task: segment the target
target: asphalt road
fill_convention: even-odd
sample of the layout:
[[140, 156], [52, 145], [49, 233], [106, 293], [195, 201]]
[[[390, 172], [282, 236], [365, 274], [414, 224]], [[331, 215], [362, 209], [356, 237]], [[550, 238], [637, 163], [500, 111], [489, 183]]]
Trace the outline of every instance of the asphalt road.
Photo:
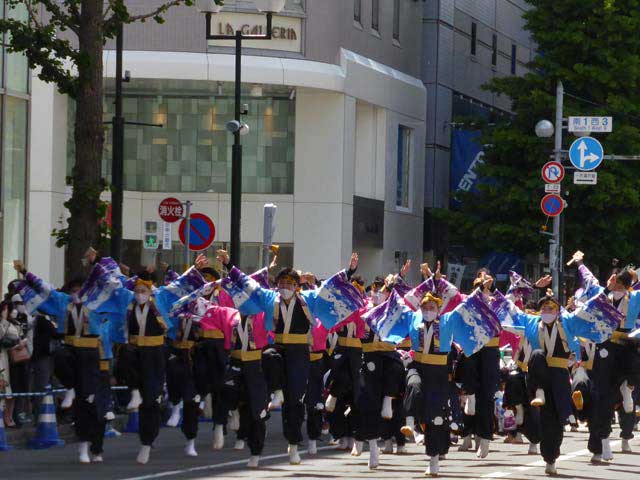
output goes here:
[[[80, 465], [77, 461], [77, 444], [71, 444], [43, 451], [16, 449], [9, 452], [0, 452], [0, 479], [33, 480], [63, 479], [67, 480], [92, 479], [142, 480], [165, 479], [171, 480], [256, 478], [275, 479], [326, 479], [331, 478], [352, 479], [423, 478], [428, 461], [421, 446], [409, 445], [409, 453], [405, 455], [382, 455], [379, 469], [372, 471], [367, 468], [368, 452], [357, 458], [336, 450], [325, 441], [316, 457], [302, 454], [303, 465], [291, 466], [287, 463], [286, 444], [281, 435], [280, 420], [276, 415], [269, 422], [268, 438], [260, 471], [246, 470], [245, 464], [250, 452], [233, 450], [234, 435], [227, 436], [224, 451], [211, 451], [211, 424], [201, 423], [197, 447], [199, 454], [198, 458], [188, 458], [183, 455], [184, 440], [179, 429], [163, 428], [153, 450], [149, 464], [144, 466], [137, 465], [135, 461], [139, 445], [137, 435], [125, 434], [118, 438], [105, 440], [105, 464]], [[472, 452], [458, 452], [454, 447], [445, 461], [441, 462], [440, 479], [485, 479], [489, 478], [526, 479], [545, 478], [543, 461], [540, 456], [527, 455], [527, 445], [502, 444], [502, 438], [496, 437], [488, 457], [480, 461]], [[631, 442], [636, 454], [620, 454], [620, 443], [614, 430], [614, 461], [607, 464], [593, 465], [589, 463], [590, 455], [586, 449], [587, 431], [582, 427], [578, 433], [566, 433], [558, 468], [558, 478], [573, 478], [587, 480], [626, 479], [640, 478], [640, 439]]]

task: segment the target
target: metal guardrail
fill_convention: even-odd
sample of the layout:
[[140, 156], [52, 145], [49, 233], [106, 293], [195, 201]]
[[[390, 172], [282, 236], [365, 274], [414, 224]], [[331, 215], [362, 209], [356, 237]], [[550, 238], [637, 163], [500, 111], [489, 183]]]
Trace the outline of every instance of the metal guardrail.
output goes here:
[[[57, 394], [66, 393], [68, 389], [62, 388], [58, 389], [53, 389], [42, 392], [15, 393], [0, 393], [0, 399], [7, 398], [30, 397], [43, 397], [47, 395], [53, 394]], [[127, 390], [130, 388], [126, 386], [111, 386], [110, 389], [113, 390]]]

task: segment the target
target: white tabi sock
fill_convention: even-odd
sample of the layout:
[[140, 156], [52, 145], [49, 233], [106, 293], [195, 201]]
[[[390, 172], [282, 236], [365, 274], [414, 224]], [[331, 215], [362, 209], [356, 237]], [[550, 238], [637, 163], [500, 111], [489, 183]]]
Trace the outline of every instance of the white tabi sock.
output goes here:
[[224, 446], [224, 430], [223, 425], [215, 425], [213, 432], [213, 437], [212, 450], [221, 450]]
[[142, 445], [139, 451], [137, 458], [137, 463], [142, 464], [147, 464], [149, 460], [150, 456], [151, 446], [143, 445]]
[[379, 454], [380, 454], [378, 445], [377, 440], [369, 440], [369, 448], [370, 452], [368, 465], [370, 469], [376, 469], [379, 465]]

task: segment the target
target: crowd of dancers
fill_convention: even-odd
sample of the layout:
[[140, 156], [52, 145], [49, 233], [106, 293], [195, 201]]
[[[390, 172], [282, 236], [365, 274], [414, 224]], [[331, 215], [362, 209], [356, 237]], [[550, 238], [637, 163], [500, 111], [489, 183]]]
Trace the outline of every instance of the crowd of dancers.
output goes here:
[[[168, 396], [171, 412], [168, 424], [181, 427], [186, 440], [185, 455], [196, 456], [195, 441], [205, 398], [211, 396], [214, 450], [224, 448], [224, 436], [235, 432], [237, 449], [250, 448], [249, 468], [259, 468], [270, 412], [280, 408], [290, 464], [299, 464], [305, 425], [308, 455], [317, 454], [318, 442], [326, 425], [338, 448], [358, 457], [368, 450], [368, 467], [375, 470], [380, 463], [379, 439], [384, 442], [383, 453], [405, 453], [407, 441], [423, 445], [429, 462], [425, 474], [437, 476], [455, 437], [461, 436], [460, 451], [476, 450], [478, 458], [486, 458], [496, 429], [496, 392], [501, 392], [507, 443], [521, 443], [526, 436], [529, 454], [542, 454], [547, 474], [554, 475], [566, 425], [587, 422], [592, 463], [613, 460], [610, 441], [614, 419], [620, 423], [623, 452], [628, 452], [637, 421], [635, 410], [640, 361], [636, 330], [640, 325], [640, 293], [635, 289], [639, 279], [632, 267], [613, 272], [603, 287], [584, 264], [581, 251], [573, 255], [581, 286], [565, 306], [549, 293], [550, 276], [532, 283], [513, 272], [505, 295], [496, 289], [490, 271], [479, 269], [470, 295], [464, 295], [440, 273], [440, 266], [420, 265], [422, 283], [409, 286], [405, 280], [410, 262], [398, 273], [367, 282], [357, 274], [358, 254], [353, 254], [347, 268], [320, 282], [291, 268], [284, 268], [272, 279], [267, 268], [248, 275], [229, 263], [227, 251], [216, 252], [224, 271], [216, 271], [202, 254], [181, 276], [169, 270], [165, 281], [156, 286], [148, 271], [127, 278], [115, 261], [89, 248], [84, 261], [92, 267], [87, 279], [72, 281], [59, 290], [15, 261], [19, 278], [11, 282], [1, 308], [4, 321], [19, 307], [31, 314], [48, 315], [63, 338], [63, 346], [55, 351], [55, 375], [67, 391], [61, 407], [73, 409], [80, 463], [102, 462], [105, 423], [110, 417], [111, 377], [130, 390], [129, 410], [138, 410], [140, 447], [136, 461], [146, 465], [161, 426], [163, 399]], [[501, 359], [501, 351], [511, 346], [512, 361]]]

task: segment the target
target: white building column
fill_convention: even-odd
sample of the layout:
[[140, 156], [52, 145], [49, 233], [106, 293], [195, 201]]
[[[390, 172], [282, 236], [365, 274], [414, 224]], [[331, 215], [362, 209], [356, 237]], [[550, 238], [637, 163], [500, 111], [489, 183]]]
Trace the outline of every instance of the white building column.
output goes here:
[[347, 266], [352, 246], [353, 198], [354, 186], [355, 144], [354, 140], [356, 103], [354, 99], [341, 93], [298, 88], [296, 102], [296, 121], [294, 205], [294, 266], [305, 271], [312, 271], [320, 278], [324, 278]]
[[29, 166], [27, 228], [26, 263], [28, 269], [57, 286], [61, 286], [64, 281], [64, 249], [55, 247], [55, 238], [50, 235], [53, 229], [60, 228], [60, 219], [65, 218], [66, 210], [63, 205], [66, 199], [65, 188], [67, 149], [67, 98], [58, 93], [54, 85], [43, 82], [32, 72], [32, 82], [30, 124], [30, 162]]

